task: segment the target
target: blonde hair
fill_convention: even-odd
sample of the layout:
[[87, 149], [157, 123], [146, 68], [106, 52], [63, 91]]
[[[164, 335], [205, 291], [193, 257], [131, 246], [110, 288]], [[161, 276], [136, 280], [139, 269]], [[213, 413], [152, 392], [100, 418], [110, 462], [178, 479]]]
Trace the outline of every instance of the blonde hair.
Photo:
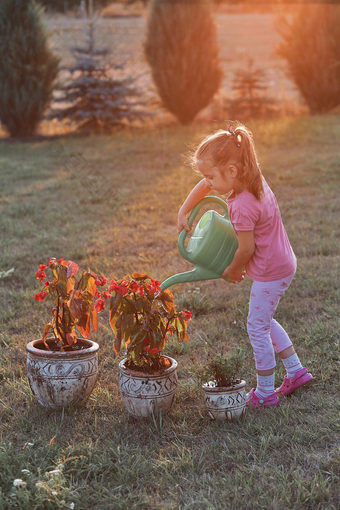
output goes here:
[[207, 156], [211, 158], [215, 166], [221, 170], [229, 164], [235, 165], [237, 169], [237, 177], [250, 193], [251, 192], [259, 201], [263, 192], [262, 175], [257, 158], [251, 131], [247, 129], [244, 125], [237, 125], [234, 129], [229, 125], [229, 131], [224, 130], [220, 130], [208, 136], [200, 143], [195, 152], [193, 158], [194, 162]]

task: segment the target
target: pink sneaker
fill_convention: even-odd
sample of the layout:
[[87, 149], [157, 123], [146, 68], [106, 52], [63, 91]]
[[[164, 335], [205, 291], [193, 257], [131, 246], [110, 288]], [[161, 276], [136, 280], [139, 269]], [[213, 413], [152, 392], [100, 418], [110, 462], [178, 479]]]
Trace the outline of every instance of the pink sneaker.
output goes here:
[[308, 372], [306, 368], [302, 368], [295, 374], [293, 378], [289, 378], [285, 375], [282, 385], [278, 388], [275, 391], [277, 395], [284, 396], [288, 395], [298, 388], [308, 383], [314, 379], [312, 375]]
[[275, 406], [279, 404], [279, 399], [275, 393], [269, 396], [264, 398], [258, 397], [255, 393], [255, 388], [252, 388], [249, 393], [247, 397], [246, 404], [247, 407], [255, 408], [260, 407], [264, 407]]

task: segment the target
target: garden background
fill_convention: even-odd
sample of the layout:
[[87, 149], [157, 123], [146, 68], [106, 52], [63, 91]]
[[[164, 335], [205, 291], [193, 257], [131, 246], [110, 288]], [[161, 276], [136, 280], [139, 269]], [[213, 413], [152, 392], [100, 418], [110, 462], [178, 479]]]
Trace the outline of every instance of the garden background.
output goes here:
[[[110, 59], [123, 66], [115, 71], [119, 79], [132, 78], [153, 116], [108, 129], [77, 131], [77, 123], [48, 119], [48, 107], [35, 132], [26, 137], [10, 136], [3, 123], [0, 144], [0, 354], [0, 509], [192, 509], [335, 509], [339, 507], [339, 408], [338, 403], [339, 279], [339, 148], [340, 126], [338, 105], [313, 115], [287, 71], [287, 62], [275, 52], [281, 38], [277, 28], [277, 16], [288, 9], [286, 4], [268, 6], [219, 2], [214, 7], [223, 78], [217, 93], [192, 122], [184, 126], [162, 107], [143, 50], [149, 3], [108, 4], [96, 22], [96, 43], [110, 48]], [[241, 346], [247, 354], [241, 375], [250, 389], [257, 381], [246, 330], [247, 309], [250, 280], [234, 286], [218, 280], [174, 287], [177, 307], [191, 310], [194, 316], [189, 326], [190, 343], [170, 343], [165, 351], [179, 361], [179, 386], [176, 405], [168, 416], [137, 422], [125, 412], [118, 391], [118, 364], [121, 357], [115, 358], [106, 313], [101, 314], [99, 332], [91, 338], [100, 344], [100, 378], [85, 408], [53, 412], [41, 409], [30, 391], [25, 368], [25, 343], [39, 337], [49, 309], [33, 300], [39, 286], [34, 274], [38, 267], [52, 256], [66, 258], [112, 277], [122, 277], [126, 272], [144, 271], [159, 280], [190, 267], [178, 254], [176, 220], [179, 206], [197, 179], [187, 160], [192, 150], [205, 134], [224, 126], [230, 117], [244, 122], [253, 132], [262, 170], [278, 199], [283, 219], [298, 260], [298, 272], [276, 315], [291, 335], [301, 359], [316, 378], [312, 386], [285, 399], [274, 409], [249, 411], [240, 423], [210, 423], [204, 408], [199, 372], [210, 356]], [[70, 46], [85, 43], [87, 23], [79, 6], [74, 7], [65, 3], [59, 12], [48, 8], [44, 17], [51, 49], [66, 66], [73, 62]], [[231, 85], [237, 70], [248, 70], [249, 56], [266, 89], [256, 89], [255, 99], [236, 115], [230, 116]], [[259, 95], [266, 98], [264, 110], [253, 109]], [[285, 371], [278, 360], [275, 382], [281, 381]], [[13, 485], [14, 479], [24, 480], [21, 488]]]

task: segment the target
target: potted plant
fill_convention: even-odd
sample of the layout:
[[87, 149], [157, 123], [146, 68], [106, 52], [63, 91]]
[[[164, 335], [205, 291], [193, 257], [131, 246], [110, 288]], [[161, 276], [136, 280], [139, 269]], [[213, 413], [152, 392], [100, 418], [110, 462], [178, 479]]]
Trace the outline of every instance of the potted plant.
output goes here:
[[246, 382], [239, 378], [239, 372], [241, 368], [243, 360], [243, 353], [239, 351], [228, 355], [220, 354], [211, 359], [201, 371], [201, 375], [203, 379], [208, 381], [203, 384], [204, 395], [204, 399], [209, 415], [213, 420], [226, 421], [231, 421], [240, 418], [245, 411], [246, 394], [245, 389]]
[[[98, 325], [98, 313], [102, 308], [107, 293], [100, 293], [97, 288], [106, 285], [107, 279], [88, 270], [83, 270], [77, 278], [79, 267], [75, 262], [62, 259], [51, 258], [48, 264], [40, 264], [36, 276], [44, 286], [35, 296], [35, 301], [43, 301], [47, 298], [51, 298], [54, 302], [51, 320], [44, 327], [41, 339], [32, 341], [26, 346], [27, 352], [27, 367], [29, 382], [32, 390], [41, 405], [47, 408], [60, 408], [73, 404], [80, 404], [86, 401], [93, 389], [97, 378], [98, 370], [98, 360], [97, 356], [98, 344], [88, 339], [91, 329], [96, 333]], [[50, 271], [52, 277], [48, 280], [45, 271]], [[77, 334], [77, 329], [81, 336]]]
[[119, 363], [119, 388], [125, 406], [129, 413], [136, 417], [145, 417], [161, 412], [167, 412], [173, 405], [177, 388], [177, 361], [163, 354], [166, 343], [170, 335], [175, 335], [179, 341], [188, 340], [187, 329], [187, 323], [192, 314], [188, 311], [176, 312], [174, 302], [174, 297], [169, 290], [160, 291], [160, 282], [152, 279], [147, 274], [133, 273], [118, 281], [112, 280], [108, 290], [113, 293], [110, 302], [110, 324], [115, 336], [114, 345], [115, 352], [118, 356], [123, 346], [126, 350], [126, 357]]

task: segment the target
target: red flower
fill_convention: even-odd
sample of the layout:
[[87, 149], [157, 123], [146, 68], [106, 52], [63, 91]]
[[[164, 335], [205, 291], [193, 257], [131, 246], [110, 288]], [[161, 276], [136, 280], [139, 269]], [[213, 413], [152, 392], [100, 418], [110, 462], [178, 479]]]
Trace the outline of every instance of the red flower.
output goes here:
[[108, 288], [109, 292], [115, 291], [116, 292], [118, 291], [116, 290], [120, 287], [119, 286], [115, 280], [111, 280], [110, 282], [109, 289]]
[[143, 296], [144, 294], [144, 288], [143, 287], [139, 287], [139, 290], [138, 291], [140, 296]]
[[110, 298], [111, 296], [111, 295], [108, 291], [104, 291], [102, 294], [105, 299]]
[[49, 283], [47, 280], [44, 285], [47, 287], [48, 285], [49, 287]]
[[105, 300], [102, 298], [100, 298], [95, 302], [94, 307], [98, 314], [99, 313], [105, 309]]
[[46, 277], [46, 275], [44, 271], [40, 269], [40, 270], [36, 272], [36, 278], [40, 280], [42, 282]]
[[190, 311], [186, 310], [185, 309], [182, 313], [184, 314], [184, 318], [188, 320], [191, 320], [192, 316], [192, 313]]
[[117, 292], [124, 296], [127, 294], [128, 294], [128, 288], [122, 285], [117, 289]]
[[144, 344], [149, 345], [150, 343], [150, 341], [148, 337], [145, 337], [144, 341], [143, 342]]
[[147, 353], [148, 352], [150, 351], [150, 345], [146, 345], [144, 349]]
[[150, 284], [146, 284], [146, 287], [148, 291], [150, 294], [154, 294], [156, 291], [156, 289], [152, 286]]
[[56, 258], [52, 257], [49, 262], [48, 265], [50, 268], [51, 266], [56, 264]]
[[139, 290], [139, 286], [136, 282], [132, 281], [134, 282], [131, 282], [130, 286], [130, 290], [134, 293], [135, 293]]
[[36, 301], [42, 301], [46, 298], [47, 294], [47, 292], [43, 291], [41, 292], [36, 294], [34, 297]]
[[64, 258], [60, 258], [60, 260], [59, 258], [57, 262], [60, 263], [64, 261], [65, 259]]
[[161, 283], [160, 282], [156, 280], [150, 279], [151, 283], [154, 288], [156, 292], [160, 292], [161, 289], [160, 288]]
[[159, 351], [160, 350], [156, 347], [154, 347], [151, 349], [151, 353], [153, 354], [157, 354]]
[[128, 292], [128, 288], [129, 282], [127, 281], [123, 281], [122, 283], [118, 284], [115, 280], [111, 280], [109, 287], [109, 292], [115, 291], [114, 292], [122, 294], [123, 296], [127, 294]]
[[39, 268], [42, 272], [43, 271], [47, 268], [47, 265], [41, 264], [40, 263]]
[[98, 286], [104, 286], [108, 281], [108, 279], [107, 278], [103, 276], [99, 276], [95, 281], [95, 284]]

